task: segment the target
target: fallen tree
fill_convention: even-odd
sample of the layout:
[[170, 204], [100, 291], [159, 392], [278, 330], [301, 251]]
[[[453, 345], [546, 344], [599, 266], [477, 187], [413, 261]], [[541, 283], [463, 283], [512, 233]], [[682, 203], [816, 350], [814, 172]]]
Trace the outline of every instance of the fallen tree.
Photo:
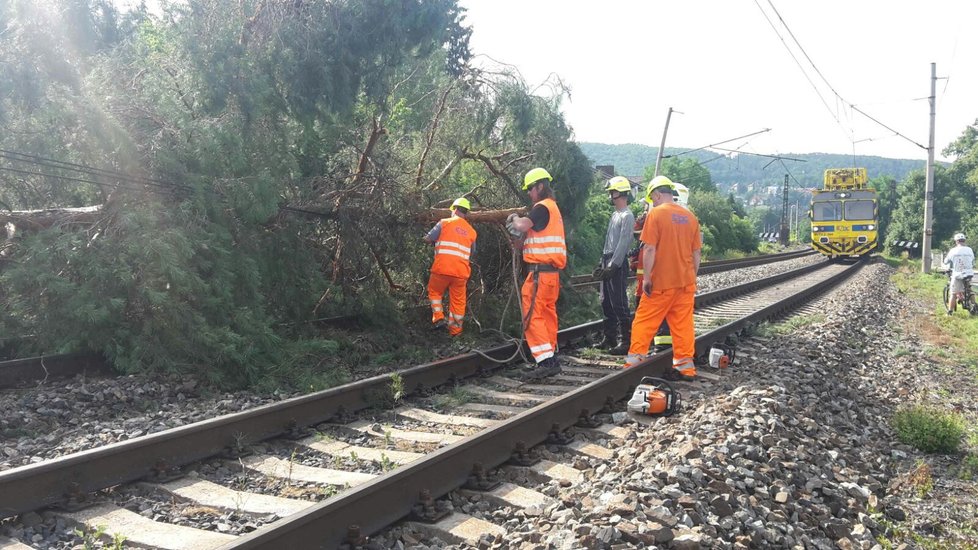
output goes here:
[[[527, 212], [526, 208], [522, 207], [515, 208], [494, 210], [473, 210], [469, 212], [467, 219], [470, 223], [496, 223], [503, 224], [511, 214], [516, 214], [520, 216], [526, 216]], [[434, 208], [419, 214], [418, 220], [424, 222], [434, 222], [449, 217], [453, 214], [449, 208]]]
[[[95, 222], [103, 209], [103, 205], [94, 205], [94, 206], [71, 208], [57, 208], [34, 210], [25, 210], [0, 212], [0, 228], [4, 228], [10, 223], [19, 230], [40, 230], [56, 226], [79, 224], [89, 225]], [[3, 229], [7, 232], [12, 232], [8, 229]]]

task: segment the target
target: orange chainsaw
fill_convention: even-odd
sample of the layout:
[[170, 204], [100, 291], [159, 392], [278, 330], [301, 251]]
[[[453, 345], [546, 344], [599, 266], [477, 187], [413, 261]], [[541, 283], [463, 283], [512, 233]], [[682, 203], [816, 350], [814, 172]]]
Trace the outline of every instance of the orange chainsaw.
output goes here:
[[663, 379], [651, 377], [643, 377], [627, 404], [628, 411], [652, 416], [669, 416], [678, 411], [681, 405], [681, 394], [672, 388], [670, 384]]

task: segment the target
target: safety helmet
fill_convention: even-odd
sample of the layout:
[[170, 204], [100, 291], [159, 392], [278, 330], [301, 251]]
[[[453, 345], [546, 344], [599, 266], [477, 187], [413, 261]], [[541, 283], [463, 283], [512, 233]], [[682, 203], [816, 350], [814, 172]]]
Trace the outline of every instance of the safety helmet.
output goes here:
[[467, 198], [461, 197], [455, 200], [451, 205], [451, 209], [455, 209], [457, 207], [463, 208], [467, 211], [471, 210], [471, 206], [470, 202]]
[[956, 233], [954, 236], [954, 240], [957, 241], [965, 241], [966, 239], [965, 235], [962, 233]]
[[688, 207], [689, 191], [688, 187], [683, 184], [674, 181], [673, 195], [676, 202], [680, 205], [684, 207]]
[[653, 178], [648, 185], [645, 200], [647, 203], [652, 204], [652, 191], [657, 188], [663, 186], [667, 186], [672, 189], [676, 189], [675, 185], [668, 177], [660, 175]]
[[529, 190], [536, 182], [545, 179], [552, 182], [553, 180], [552, 176], [543, 168], [538, 167], [530, 170], [524, 177], [524, 180], [522, 190], [525, 191]]
[[617, 191], [621, 193], [631, 193], [631, 184], [629, 180], [622, 176], [617, 176], [607, 181], [605, 189], [607, 191]]

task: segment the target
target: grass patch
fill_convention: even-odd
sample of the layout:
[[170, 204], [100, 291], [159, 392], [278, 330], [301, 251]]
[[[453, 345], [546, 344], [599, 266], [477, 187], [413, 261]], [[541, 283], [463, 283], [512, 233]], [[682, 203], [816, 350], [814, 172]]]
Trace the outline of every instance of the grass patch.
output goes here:
[[924, 452], [949, 454], [957, 452], [960, 447], [965, 435], [965, 423], [960, 415], [921, 405], [915, 405], [898, 409], [893, 418], [892, 423], [901, 442], [911, 445]]
[[603, 358], [603, 352], [597, 348], [591, 347], [579, 349], [579, 355], [583, 359], [594, 360], [598, 360]]
[[751, 330], [750, 334], [762, 337], [783, 336], [805, 328], [814, 324], [825, 322], [825, 316], [821, 314], [816, 314], [812, 315], [798, 315], [790, 317], [779, 323], [761, 322]]
[[972, 481], [978, 478], [978, 455], [972, 454], [967, 454], [962, 460], [960, 465], [958, 466], [957, 473], [958, 478], [967, 481]]
[[910, 354], [911, 350], [903, 345], [898, 345], [892, 350], [891, 355], [896, 358], [902, 357]]
[[456, 386], [448, 394], [444, 394], [436, 396], [433, 405], [439, 410], [448, 410], [472, 401], [474, 397], [472, 393], [460, 386]]
[[933, 354], [941, 358], [953, 360], [955, 364], [968, 368], [978, 377], [978, 318], [960, 310], [951, 316], [946, 316], [943, 302], [943, 289], [946, 283], [946, 277], [937, 273], [926, 274], [920, 273], [920, 261], [902, 261], [897, 266], [897, 272], [891, 278], [891, 282], [900, 292], [928, 303], [933, 304], [932, 315], [915, 319], [913, 327], [906, 327], [905, 332], [916, 336], [934, 347]]

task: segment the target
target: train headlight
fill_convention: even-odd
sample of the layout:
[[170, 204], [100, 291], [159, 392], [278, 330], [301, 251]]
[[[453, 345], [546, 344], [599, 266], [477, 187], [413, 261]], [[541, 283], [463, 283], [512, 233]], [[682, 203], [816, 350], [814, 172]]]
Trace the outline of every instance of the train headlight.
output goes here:
[[824, 236], [819, 238], [819, 242], [823, 244], [828, 244], [830, 239], [828, 237], [824, 237]]
[[863, 235], [859, 235], [856, 239], [857, 243], [858, 243], [862, 244], [867, 242], [868, 240], [867, 236]]

